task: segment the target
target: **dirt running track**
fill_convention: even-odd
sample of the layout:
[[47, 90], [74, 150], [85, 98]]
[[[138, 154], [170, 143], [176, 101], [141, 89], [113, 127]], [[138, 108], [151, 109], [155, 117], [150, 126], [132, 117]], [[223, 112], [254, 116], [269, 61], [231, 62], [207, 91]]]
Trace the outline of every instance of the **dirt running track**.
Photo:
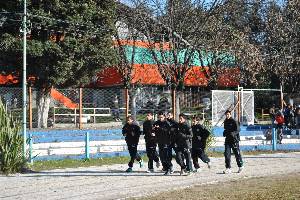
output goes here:
[[201, 172], [198, 172], [190, 176], [179, 176], [177, 164], [175, 173], [169, 176], [165, 176], [159, 171], [151, 174], [145, 173], [146, 167], [140, 169], [137, 164], [134, 166], [135, 172], [129, 174], [122, 172], [127, 169], [127, 165], [117, 165], [97, 167], [81, 168], [47, 171], [31, 174], [14, 175], [6, 177], [0, 174], [0, 199], [73, 199], [123, 199], [131, 197], [139, 197], [152, 194], [163, 191], [167, 191], [194, 185], [211, 184], [245, 178], [260, 177], [290, 173], [300, 173], [300, 153], [288, 153], [284, 154], [268, 154], [256, 156], [244, 156], [245, 165], [245, 169], [241, 174], [235, 173], [237, 169], [235, 161], [233, 158], [233, 169], [234, 173], [225, 175], [221, 173], [224, 168], [224, 158], [212, 158], [213, 168], [209, 170], [204, 164]]

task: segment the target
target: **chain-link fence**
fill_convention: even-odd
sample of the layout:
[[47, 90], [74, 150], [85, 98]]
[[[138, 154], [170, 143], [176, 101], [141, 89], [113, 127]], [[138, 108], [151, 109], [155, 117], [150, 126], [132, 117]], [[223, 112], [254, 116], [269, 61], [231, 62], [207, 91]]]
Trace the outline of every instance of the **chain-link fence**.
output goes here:
[[[128, 98], [126, 98], [126, 91], [122, 88], [104, 88], [94, 89], [88, 88], [76, 89], [51, 89], [50, 93], [44, 93], [35, 88], [29, 88], [27, 99], [27, 122], [29, 128], [54, 128], [65, 129], [82, 127], [87, 128], [108, 127], [121, 125], [121, 121], [125, 121], [126, 111], [128, 107], [128, 114], [136, 117], [137, 121], [144, 121], [147, 112], [151, 112], [156, 114], [160, 111], [167, 112], [172, 112], [172, 93], [170, 88], [158, 86], [154, 87], [139, 87], [128, 90]], [[200, 114], [207, 118], [211, 118], [211, 93], [200, 88], [186, 88], [184, 91], [176, 92], [176, 95], [179, 102], [178, 112], [183, 112], [190, 116]], [[16, 118], [22, 120], [22, 88], [18, 88], [0, 87], [0, 95], [8, 111]]]
[[[62, 128], [68, 126], [75, 127], [79, 127], [79, 123], [90, 125], [90, 127], [96, 126], [97, 124], [113, 122], [114, 121], [118, 121], [124, 116], [125, 104], [125, 99], [124, 91], [118, 88], [100, 89], [95, 89], [83, 88], [80, 93], [80, 89], [61, 89], [57, 90], [57, 97], [51, 92], [51, 96], [54, 101], [53, 111], [48, 114], [52, 114], [52, 122], [54, 127]], [[81, 115], [81, 120], [78, 119]], [[58, 97], [62, 94], [62, 97]]]
[[20, 120], [22, 119], [22, 88], [5, 88], [1, 87], [0, 90], [0, 94], [1, 100], [7, 110], [15, 119]]
[[[27, 97], [27, 123], [32, 140], [33, 146], [33, 156], [37, 156], [41, 159], [51, 157], [69, 157], [76, 154], [84, 157], [88, 145], [92, 157], [108, 155], [122, 155], [127, 152], [126, 147], [121, 132], [121, 128], [125, 120], [126, 112], [128, 107], [128, 113], [135, 116], [140, 125], [145, 119], [148, 112], [156, 114], [160, 111], [167, 112], [172, 112], [172, 91], [166, 87], [156, 87], [141, 87], [132, 89], [128, 91], [122, 88], [103, 88], [93, 89], [89, 88], [75, 89], [52, 89], [49, 95], [43, 96], [41, 92], [34, 88], [29, 89]], [[179, 101], [179, 106], [180, 112], [184, 113], [190, 117], [194, 115], [203, 115], [205, 119], [213, 120], [211, 111], [224, 113], [222, 109], [217, 106], [211, 98], [213, 97], [212, 93], [201, 88], [185, 88], [185, 91], [177, 91], [175, 95]], [[270, 120], [268, 120], [269, 125], [259, 126], [245, 126], [241, 131], [241, 145], [244, 148], [269, 148], [271, 129]], [[9, 113], [19, 120], [22, 120], [22, 88], [16, 88], [0, 87], [0, 93], [1, 99]], [[299, 142], [299, 129], [286, 129], [284, 133], [283, 143], [287, 143], [289, 148], [298, 148]], [[222, 136], [223, 127], [214, 127], [214, 135], [217, 139], [212, 150], [217, 150], [223, 147], [224, 139]], [[255, 96], [256, 92], [254, 92], [254, 109], [252, 105], [251, 110], [255, 110], [260, 108], [261, 103], [273, 101], [274, 96], [270, 95], [263, 95], [260, 100]], [[47, 127], [41, 128], [44, 130], [35, 130], [40, 124], [45, 113]], [[221, 103], [226, 104], [226, 98], [221, 96], [218, 100]], [[139, 151], [144, 151], [144, 143], [140, 142]], [[86, 134], [90, 133], [90, 145], [86, 141]], [[244, 94], [242, 103], [246, 103], [249, 97]], [[298, 105], [298, 100], [294, 97], [294, 105]], [[279, 107], [279, 101], [276, 97], [274, 100]], [[268, 110], [270, 102], [263, 109]], [[90, 130], [69, 130], [81, 128]], [[236, 95], [235, 100], [236, 102], [238, 98]], [[57, 129], [50, 131], [47, 129]], [[245, 115], [250, 114], [246, 111]], [[128, 94], [127, 99], [125, 94]]]
[[[141, 87], [129, 89], [127, 99], [125, 89], [116, 87], [112, 88], [94, 88], [56, 89], [52, 89], [46, 99], [39, 90], [35, 88], [30, 88], [27, 97], [27, 122], [29, 128], [38, 128], [36, 127], [65, 129], [74, 128], [99, 128], [117, 126], [121, 126], [125, 118], [128, 107], [128, 115], [132, 115], [140, 122], [144, 120], [147, 112], [158, 113], [159, 111], [168, 112], [172, 112], [172, 93], [169, 88], [161, 86], [153, 86], [149, 87]], [[188, 87], [181, 91], [176, 91], [176, 95], [179, 105], [175, 107], [178, 111], [187, 114], [188, 116], [197, 115], [201, 115], [207, 119], [212, 119], [212, 110], [217, 113], [223, 110], [212, 104], [212, 93], [202, 88], [196, 87]], [[276, 92], [254, 91], [254, 108], [251, 103], [250, 110], [254, 110], [255, 116], [255, 123], [262, 120], [269, 121], [269, 108], [274, 104], [278, 109], [280, 106], [280, 93]], [[0, 87], [0, 93], [1, 99], [8, 111], [17, 119], [22, 120], [22, 88], [18, 88]], [[298, 98], [294, 98], [293, 102], [295, 106], [300, 103]], [[220, 98], [219, 102], [226, 103], [226, 98]], [[287, 94], [284, 99], [288, 104]], [[243, 114], [250, 114], [247, 109]]]

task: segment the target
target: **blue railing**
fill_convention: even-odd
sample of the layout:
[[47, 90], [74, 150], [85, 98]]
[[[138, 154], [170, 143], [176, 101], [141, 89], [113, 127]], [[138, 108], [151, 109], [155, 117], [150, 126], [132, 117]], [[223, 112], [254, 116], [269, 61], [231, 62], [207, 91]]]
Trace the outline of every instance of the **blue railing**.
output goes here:
[[84, 141], [86, 136], [86, 132], [89, 132], [91, 141], [99, 141], [114, 140], [118, 140], [122, 139], [122, 133], [121, 129], [109, 129], [105, 130], [62, 130], [40, 131], [29, 131], [30, 134], [31, 132], [34, 140], [34, 143], [38, 143], [59, 142], [69, 142]]
[[[65, 156], [61, 155], [42, 156], [36, 155], [38, 156], [33, 159], [38, 160], [48, 160], [52, 159], [73, 158], [87, 158], [85, 159], [94, 158], [104, 157], [111, 156], [115, 156], [128, 155], [127, 152], [114, 152], [96, 153], [90, 154], [90, 142], [93, 141], [121, 140], [124, 140], [121, 129], [116, 129], [96, 130], [90, 129], [92, 130], [61, 130], [39, 131], [28, 131], [30, 136], [29, 145], [30, 161], [33, 161], [32, 150], [33, 144], [53, 143], [60, 142], [85, 142], [85, 153], [81, 155], [69, 155]], [[241, 127], [240, 136], [254, 136], [263, 135], [265, 131], [271, 128], [270, 126], [250, 126], [246, 127]], [[254, 145], [250, 146], [241, 146], [241, 150], [267, 150], [272, 149], [271, 145]], [[278, 149], [282, 149], [291, 150], [300, 149], [300, 144], [289, 144], [291, 145], [284, 144], [286, 145], [277, 145]], [[223, 137], [223, 127], [214, 127], [213, 129], [215, 137]], [[219, 151], [223, 151], [222, 147], [215, 147], [210, 150]], [[273, 148], [274, 151], [274, 145]]]

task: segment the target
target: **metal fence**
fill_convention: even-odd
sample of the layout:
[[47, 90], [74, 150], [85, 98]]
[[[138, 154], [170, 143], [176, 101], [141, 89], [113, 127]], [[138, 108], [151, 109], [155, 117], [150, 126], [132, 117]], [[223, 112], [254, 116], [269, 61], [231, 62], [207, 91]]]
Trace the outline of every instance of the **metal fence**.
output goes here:
[[[150, 87], [139, 87], [128, 91], [128, 103], [127, 102], [125, 89], [121, 88], [99, 88], [95, 89], [89, 88], [82, 88], [82, 94], [79, 89], [53, 89], [51, 92], [47, 122], [48, 128], [66, 129], [87, 128], [96, 128], [118, 126], [125, 120], [126, 110], [128, 104], [128, 114], [135, 116], [138, 121], [144, 121], [146, 112], [153, 112], [155, 115], [159, 111], [172, 111], [172, 96], [170, 88], [159, 86], [154, 86]], [[187, 87], [184, 91], [175, 93], [179, 98], [179, 107], [180, 111], [190, 116], [195, 115], [203, 115], [204, 118], [216, 121], [221, 117], [212, 118], [212, 112], [222, 114], [225, 112], [217, 106], [218, 102], [214, 101], [214, 105], [212, 105], [212, 93], [203, 88], [191, 87]], [[275, 92], [260, 92], [254, 91], [254, 106], [252, 102], [242, 113], [246, 115], [243, 119], [256, 123], [270, 123], [269, 113], [269, 109], [274, 103], [276, 108], [280, 108], [280, 94]], [[17, 119], [22, 120], [22, 88], [0, 87], [0, 96], [2, 101], [9, 112]], [[39, 103], [38, 99], [39, 93], [36, 88], [30, 88], [27, 97], [28, 112], [27, 119], [28, 128], [33, 129], [38, 127], [38, 119], [41, 112], [38, 108]], [[292, 103], [296, 106], [300, 104], [300, 95], [295, 95]], [[220, 97], [219, 102], [226, 104], [226, 98]], [[289, 95], [285, 95], [285, 103], [291, 103], [287, 97]], [[253, 101], [247, 101], [248, 97], [244, 96], [246, 100], [242, 103]], [[230, 103], [235, 102], [232, 97]], [[253, 120], [253, 112], [255, 115]], [[81, 120], [78, 119], [81, 115]]]
[[[157, 87], [141, 87], [129, 90], [128, 95], [128, 103], [126, 97], [126, 91], [122, 88], [105, 88], [93, 89], [89, 88], [61, 89], [52, 89], [50, 94], [49, 105], [49, 111], [44, 111], [48, 113], [47, 122], [47, 128], [67, 129], [82, 128], [99, 128], [117, 126], [121, 126], [121, 121], [125, 120], [127, 103], [129, 115], [134, 115], [138, 121], [144, 121], [147, 112], [151, 112], [155, 114], [161, 111], [167, 112], [172, 110], [172, 99], [171, 90], [166, 87]], [[211, 93], [200, 88], [186, 88], [183, 92], [178, 92], [179, 98], [180, 111], [189, 115], [201, 114], [206, 118], [211, 118]], [[22, 120], [22, 88], [18, 88], [0, 87], [0, 96], [8, 111], [17, 119]], [[40, 103], [39, 99], [40, 93], [36, 88], [29, 88], [27, 103], [27, 123], [30, 130], [38, 127], [38, 121], [42, 111], [39, 107]]]
[[[75, 89], [56, 89], [51, 91], [48, 115], [48, 128], [42, 129], [36, 129], [40, 110], [38, 108], [39, 103], [38, 99], [39, 95], [38, 89], [30, 88], [28, 94], [28, 111], [27, 122], [29, 130], [29, 136], [30, 140], [29, 147], [31, 158], [38, 159], [74, 158], [79, 156], [83, 158], [122, 155], [127, 155], [126, 145], [120, 129], [125, 119], [127, 103], [129, 108], [129, 115], [135, 114], [140, 126], [145, 119], [147, 112], [172, 111], [172, 94], [169, 88], [163, 87], [140, 87], [129, 91], [127, 99], [126, 92], [123, 88], [105, 88], [93, 89], [89, 88]], [[213, 120], [211, 111], [218, 107], [213, 104], [211, 92], [200, 88], [187, 88], [182, 92], [175, 93], [179, 98], [180, 111], [190, 116], [197, 114], [202, 115], [209, 120]], [[253, 126], [245, 127], [241, 132], [241, 145], [244, 150], [261, 149], [271, 149], [270, 133], [271, 125], [265, 126]], [[16, 88], [0, 87], [0, 93], [1, 99], [9, 112], [16, 118], [21, 120], [22, 114], [22, 88]], [[279, 145], [278, 149], [299, 149], [299, 129], [284, 129], [284, 136], [283, 145]], [[222, 133], [223, 129], [215, 126], [214, 133], [216, 141], [211, 150], [222, 151], [224, 140]], [[265, 94], [260, 96], [261, 100], [260, 102], [254, 92], [254, 111], [265, 101], [272, 102], [274, 96]], [[144, 139], [141, 139], [139, 146], [139, 151], [145, 151]], [[223, 103], [226, 103], [226, 98], [222, 97], [218, 100]], [[75, 130], [80, 128], [89, 130]]]

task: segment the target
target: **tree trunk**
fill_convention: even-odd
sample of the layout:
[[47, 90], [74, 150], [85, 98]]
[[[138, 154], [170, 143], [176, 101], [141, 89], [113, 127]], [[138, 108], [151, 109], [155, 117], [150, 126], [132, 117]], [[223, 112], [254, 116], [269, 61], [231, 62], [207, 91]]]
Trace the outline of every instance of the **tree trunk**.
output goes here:
[[182, 92], [180, 91], [176, 91], [176, 116], [174, 116], [174, 120], [175, 118], [178, 122], [179, 118], [179, 114], [181, 113], [180, 105], [180, 102], [182, 98]]
[[171, 100], [172, 104], [171, 102], [172, 106], [172, 113], [174, 117], [175, 120], [177, 115], [176, 113], [176, 109], [177, 111], [176, 106], [176, 97], [177, 99], [176, 95], [176, 91], [177, 90], [173, 89], [171, 91], [171, 96], [172, 96]]
[[129, 94], [128, 88], [125, 88], [125, 119], [126, 117], [125, 121], [126, 121], [129, 114], [129, 97], [128, 92]]
[[138, 92], [138, 89], [132, 89], [130, 94], [131, 102], [131, 116], [136, 120], [137, 111], [136, 100]]
[[37, 94], [37, 101], [38, 113], [37, 128], [47, 128], [48, 122], [48, 116], [50, 105], [50, 99], [51, 101], [50, 95], [50, 91], [48, 92], [42, 91], [38, 91]]

